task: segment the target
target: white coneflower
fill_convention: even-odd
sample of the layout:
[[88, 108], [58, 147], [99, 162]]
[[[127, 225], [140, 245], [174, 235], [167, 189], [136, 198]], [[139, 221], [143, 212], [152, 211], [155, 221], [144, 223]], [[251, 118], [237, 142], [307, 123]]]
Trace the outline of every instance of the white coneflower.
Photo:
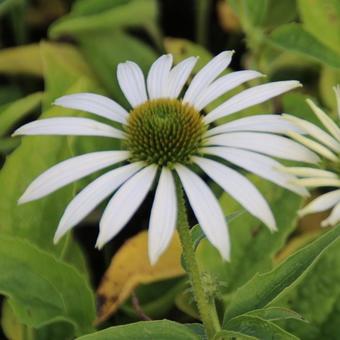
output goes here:
[[[301, 177], [294, 183], [312, 188], [321, 187], [333, 187], [336, 189], [318, 197], [305, 206], [299, 213], [302, 216], [312, 213], [325, 211], [332, 208], [332, 210], [328, 218], [322, 221], [322, 226], [334, 225], [340, 221], [340, 180], [339, 176], [340, 164], [340, 128], [325, 112], [308, 99], [307, 102], [326, 130], [326, 131], [308, 121], [289, 115], [284, 115], [288, 122], [290, 122], [310, 136], [312, 139], [295, 132], [290, 132], [289, 135], [294, 139], [320, 155], [323, 159], [320, 169], [305, 167], [288, 167], [282, 169], [287, 173]], [[333, 88], [336, 95], [338, 110], [338, 119], [340, 119], [340, 85]]]
[[149, 255], [151, 263], [155, 262], [168, 246], [176, 226], [177, 212], [177, 201], [174, 176], [178, 176], [198, 221], [208, 239], [220, 252], [224, 259], [229, 259], [230, 249], [227, 225], [219, 203], [208, 186], [194, 171], [193, 165], [197, 165], [250, 212], [262, 221], [272, 230], [276, 229], [275, 221], [269, 206], [260, 193], [247, 178], [225, 165], [225, 161], [237, 165], [299, 194], [306, 194], [305, 188], [290, 184], [296, 176], [278, 173], [275, 168], [280, 164], [268, 156], [314, 163], [319, 159], [314, 153], [294, 141], [274, 133], [283, 134], [290, 130], [300, 131], [281, 117], [274, 115], [261, 115], [244, 118], [214, 127], [216, 120], [267, 100], [299, 86], [299, 81], [286, 81], [274, 82], [247, 89], [231, 98], [207, 114], [203, 114], [205, 107], [221, 95], [245, 82], [262, 76], [259, 72], [246, 70], [219, 76], [229, 65], [233, 52], [228, 50], [215, 57], [193, 77], [190, 85], [181, 99], [180, 95], [198, 58], [189, 57], [172, 68], [172, 55], [163, 55], [152, 64], [146, 80], [138, 65], [129, 61], [118, 65], [117, 74], [119, 84], [132, 108], [129, 112], [112, 100], [101, 95], [86, 93], [67, 95], [56, 100], [55, 105], [89, 112], [121, 124], [121, 129], [86, 118], [49, 118], [27, 124], [16, 130], [15, 135], [82, 135], [101, 136], [122, 139], [124, 150], [96, 152], [76, 157], [62, 162], [48, 170], [31, 183], [18, 202], [23, 203], [40, 198], [72, 182], [99, 170], [120, 163], [118, 167], [99, 177], [82, 190], [68, 205], [56, 231], [55, 241], [78, 223], [105, 199], [113, 194], [101, 218], [97, 247], [101, 247], [111, 239], [121, 230], [138, 208], [157, 178], [157, 187], [151, 213], [149, 229]]

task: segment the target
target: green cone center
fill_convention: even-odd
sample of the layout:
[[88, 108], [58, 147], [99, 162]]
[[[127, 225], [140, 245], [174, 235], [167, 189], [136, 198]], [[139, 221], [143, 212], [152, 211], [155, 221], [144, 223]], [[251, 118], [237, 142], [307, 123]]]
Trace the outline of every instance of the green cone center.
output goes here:
[[158, 99], [146, 102], [138, 106], [131, 111], [125, 128], [126, 136], [126, 146], [130, 153], [133, 161], [144, 161], [150, 164], [156, 164], [171, 167], [176, 163], [189, 163], [191, 156], [197, 153], [202, 143], [203, 134], [206, 129], [200, 113], [191, 106], [176, 99]]

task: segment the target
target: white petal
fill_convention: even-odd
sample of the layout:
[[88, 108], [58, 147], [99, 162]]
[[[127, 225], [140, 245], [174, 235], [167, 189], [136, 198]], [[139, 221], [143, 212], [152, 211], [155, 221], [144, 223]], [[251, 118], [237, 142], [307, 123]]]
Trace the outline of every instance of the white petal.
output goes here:
[[337, 85], [333, 87], [334, 93], [335, 91], [337, 105], [338, 117], [339, 120], [340, 118], [340, 86], [338, 83]]
[[262, 74], [256, 71], [247, 70], [245, 71], [240, 71], [231, 73], [221, 77], [216, 80], [210, 84], [200, 96], [194, 102], [195, 106], [198, 110], [202, 110], [205, 107], [210, 103], [222, 95], [235, 88], [245, 82], [263, 76]]
[[285, 172], [291, 174], [298, 176], [317, 177], [322, 177], [337, 178], [336, 174], [330, 171], [313, 168], [305, 167], [288, 167], [280, 166], [280, 170]]
[[199, 57], [189, 57], [173, 67], [169, 74], [167, 90], [165, 96], [171, 98], [177, 98], [180, 94], [192, 71]]
[[147, 95], [145, 83], [145, 79], [142, 71], [139, 66], [135, 63], [130, 61], [119, 64], [117, 70], [117, 76], [119, 84], [125, 96], [133, 108], [147, 101]]
[[311, 150], [328, 159], [335, 162], [338, 160], [337, 156], [332, 152], [324, 146], [317, 142], [294, 132], [289, 132], [287, 135], [301, 144], [305, 146]]
[[140, 171], [121, 186], [117, 192], [114, 195], [108, 204], [104, 212], [100, 222], [100, 230], [96, 245], [96, 247], [100, 248], [117, 234], [125, 225], [138, 208], [144, 199], [151, 187], [157, 171], [157, 167], [154, 165], [150, 165]]
[[327, 177], [327, 178], [314, 177], [312, 178], [304, 178], [295, 180], [296, 183], [303, 186], [308, 187], [325, 187], [329, 186], [340, 187], [340, 179], [335, 178], [331, 178]]
[[206, 145], [218, 145], [227, 146], [251, 150], [257, 152], [284, 159], [293, 160], [311, 163], [316, 163], [319, 161], [319, 157], [314, 153], [305, 147], [287, 138], [280, 136], [262, 133], [240, 132], [231, 133], [213, 136], [206, 140]]
[[311, 136], [318, 140], [320, 142], [332, 149], [336, 152], [340, 152], [340, 143], [336, 140], [333, 137], [317, 126], [310, 122], [287, 114], [283, 114], [283, 117], [303, 130]]
[[97, 136], [124, 139], [124, 133], [120, 130], [108, 125], [87, 118], [65, 117], [59, 117], [57, 118], [53, 118], [43, 119], [31, 122], [20, 127], [13, 134], [13, 136], [22, 135], [67, 135], [90, 136]]
[[75, 226], [102, 202], [106, 198], [111, 194], [123, 183], [130, 177], [143, 167], [141, 163], [133, 163], [110, 171], [96, 179], [87, 186], [77, 195], [71, 201], [67, 207], [59, 223], [54, 239], [55, 243], [69, 230]]
[[184, 103], [188, 103], [195, 106], [195, 101], [200, 95], [205, 88], [217, 77], [227, 68], [231, 61], [232, 56], [235, 51], [224, 51], [215, 57], [198, 72], [193, 79], [191, 83], [184, 96], [183, 101]]
[[177, 218], [177, 205], [176, 190], [173, 176], [170, 170], [164, 167], [162, 170], [156, 192], [151, 212], [148, 239], [148, 250], [150, 262], [153, 266], [156, 263], [160, 255], [165, 251], [169, 244], [175, 231]]
[[340, 202], [340, 190], [335, 190], [322, 195], [313, 200], [302, 209], [299, 212], [299, 216], [303, 216], [308, 214], [313, 213], [324, 211], [329, 209], [339, 202]]
[[129, 152], [125, 151], [102, 151], [98, 152], [90, 153], [72, 158], [59, 163], [43, 173], [32, 182], [21, 197], [18, 202], [20, 204], [38, 199], [49, 194], [66, 185], [97, 171], [125, 160], [129, 157]]
[[219, 251], [223, 259], [229, 260], [230, 256], [230, 242], [227, 224], [220, 206], [217, 200], [209, 188], [199, 176], [185, 167], [178, 164], [175, 168], [179, 176], [191, 206], [200, 225], [207, 238]]
[[104, 96], [96, 94], [90, 93], [76, 93], [78, 94], [67, 95], [59, 98], [55, 100], [54, 104], [63, 107], [73, 109], [80, 110], [92, 113], [97, 115], [123, 124], [126, 122], [127, 112], [126, 110], [114, 101]]
[[338, 203], [333, 209], [329, 217], [323, 221], [322, 220], [321, 226], [324, 227], [328, 226], [329, 225], [334, 225], [338, 223], [340, 219], [340, 203]]
[[166, 55], [163, 55], [156, 60], [152, 65], [149, 71], [147, 79], [147, 85], [149, 97], [151, 99], [155, 99], [160, 98], [165, 96], [167, 88], [167, 83], [170, 71], [172, 64], [172, 57], [171, 53]]
[[234, 170], [212, 160], [199, 157], [193, 157], [193, 161], [202, 168], [202, 170], [218, 184], [228, 193], [243, 206], [246, 210], [266, 224], [271, 231], [277, 230], [275, 220], [268, 204], [256, 187], [247, 179]]
[[340, 141], [340, 129], [332, 119], [322, 110], [317, 106], [309, 99], [305, 100], [309, 105], [315, 114], [322, 123], [333, 136], [339, 141]]
[[294, 131], [300, 133], [304, 132], [293, 124], [289, 122], [279, 115], [273, 115], [269, 114], [267, 115], [256, 115], [235, 120], [218, 126], [207, 131], [206, 136], [210, 136], [234, 131], [248, 131], [277, 133], [281, 134], [285, 134], [291, 131]]
[[255, 153], [250, 151], [239, 149], [223, 147], [209, 147], [202, 149], [202, 152], [220, 157], [257, 175], [278, 185], [294, 192], [302, 196], [309, 196], [308, 191], [304, 187], [292, 184], [292, 181], [296, 179], [296, 177], [279, 171], [280, 163], [275, 160], [263, 155]]
[[247, 108], [263, 102], [268, 100], [279, 95], [302, 85], [297, 81], [279, 81], [265, 84], [257, 86], [247, 89], [236, 95], [231, 98], [221, 105], [216, 108], [207, 115], [204, 120], [207, 124], [212, 122], [218, 119]]

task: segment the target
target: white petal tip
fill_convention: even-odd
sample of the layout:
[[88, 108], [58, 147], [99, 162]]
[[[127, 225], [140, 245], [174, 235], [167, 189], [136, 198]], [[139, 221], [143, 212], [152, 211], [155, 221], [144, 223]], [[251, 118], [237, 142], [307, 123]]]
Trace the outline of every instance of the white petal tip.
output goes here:
[[17, 204], [20, 205], [27, 203], [30, 201], [31, 201], [24, 192], [24, 194], [18, 199]]

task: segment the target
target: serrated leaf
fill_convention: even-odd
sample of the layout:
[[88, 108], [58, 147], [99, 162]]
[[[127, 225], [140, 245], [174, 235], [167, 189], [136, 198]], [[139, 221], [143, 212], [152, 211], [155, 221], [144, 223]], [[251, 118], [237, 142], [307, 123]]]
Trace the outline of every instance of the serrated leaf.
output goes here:
[[236, 316], [252, 310], [262, 308], [266, 306], [275, 299], [286, 289], [294, 285], [299, 278], [305, 273], [320, 256], [340, 235], [340, 226], [338, 226], [316, 240], [310, 244], [289, 257], [282, 263], [271, 271], [263, 274], [257, 274], [250, 280], [240, 288], [236, 292], [226, 310], [224, 315], [224, 319], [223, 323], [225, 324], [232, 318]]
[[57, 259], [52, 255], [21, 239], [7, 236], [0, 235], [0, 270], [2, 274], [0, 278], [0, 292], [9, 297], [10, 304], [21, 322], [31, 327], [39, 327], [57, 321], [64, 321], [72, 324], [77, 335], [93, 331], [92, 323], [95, 315], [94, 297], [84, 277], [74, 268]]
[[183, 270], [180, 263], [181, 248], [178, 235], [175, 235], [169, 247], [154, 266], [150, 265], [147, 253], [147, 232], [143, 231], [127, 241], [119, 250], [115, 255], [100, 284], [97, 293], [99, 302], [97, 322], [102, 322], [115, 312], [118, 308], [130, 295], [137, 286], [142, 283], [149, 283], [163, 280], [180, 276], [184, 274]]
[[329, 48], [308, 32], [303, 29], [302, 25], [294, 23], [283, 25], [273, 31], [269, 37], [269, 42], [275, 46], [285, 50], [300, 54], [302, 56], [316, 60], [320, 62], [336, 68], [340, 68], [340, 61], [339, 54]]
[[237, 331], [244, 334], [248, 335], [253, 336], [262, 340], [298, 340], [298, 338], [292, 334], [289, 333], [275, 324], [269, 321], [253, 316], [245, 316], [241, 315], [230, 320], [228, 322], [225, 326], [226, 329]]
[[165, 340], [198, 340], [201, 338], [188, 327], [182, 324], [167, 320], [160, 320], [158, 321], [151, 321], [139, 322], [126, 325], [111, 327], [98, 332], [83, 336], [76, 340], [129, 340], [135, 339], [142, 340], [160, 339]]

